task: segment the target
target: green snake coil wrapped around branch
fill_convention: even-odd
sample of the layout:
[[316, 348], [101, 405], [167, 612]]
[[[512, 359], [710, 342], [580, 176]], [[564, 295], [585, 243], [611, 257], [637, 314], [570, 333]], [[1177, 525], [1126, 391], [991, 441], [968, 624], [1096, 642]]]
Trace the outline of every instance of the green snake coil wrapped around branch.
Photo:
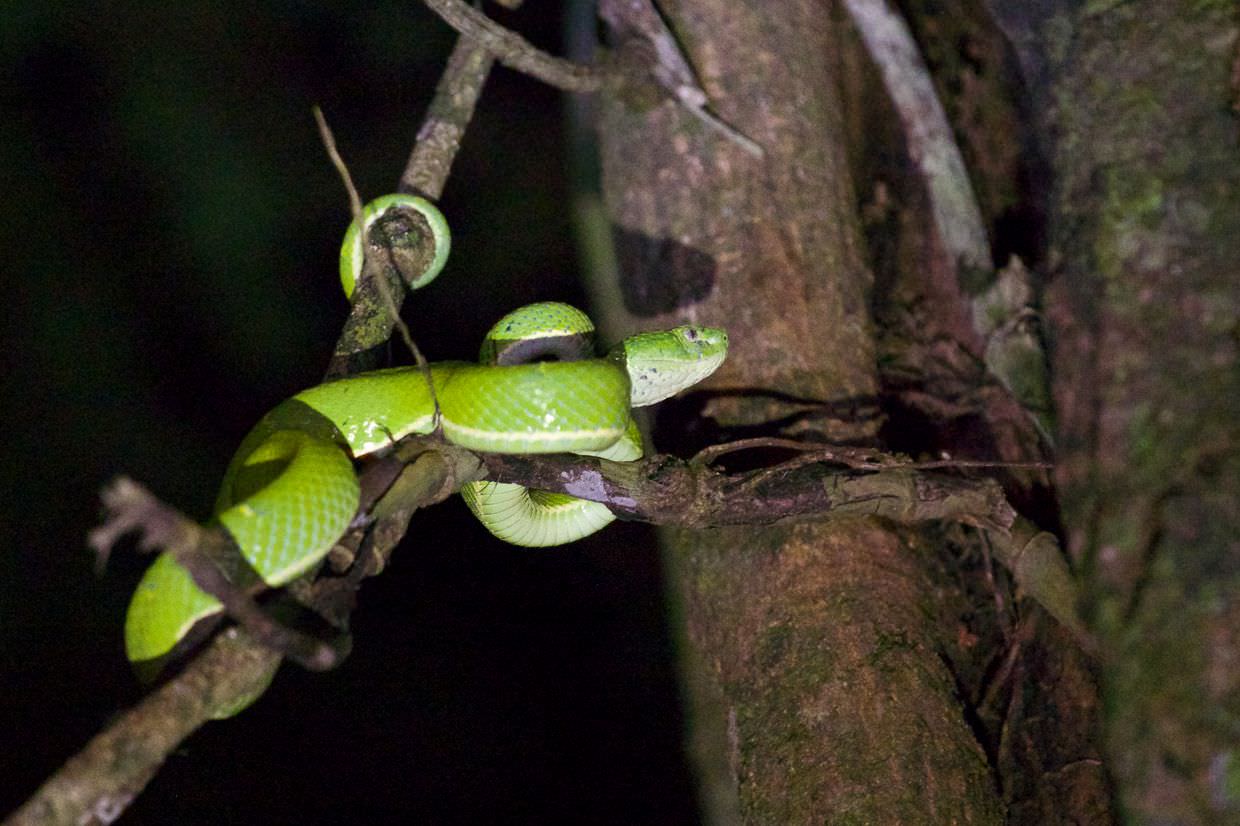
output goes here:
[[[227, 531], [247, 563], [268, 586], [280, 587], [314, 568], [348, 529], [358, 510], [359, 489], [353, 461], [384, 450], [406, 436], [441, 431], [448, 441], [476, 451], [521, 454], [576, 452], [624, 462], [642, 457], [642, 446], [629, 409], [663, 400], [710, 375], [726, 358], [727, 336], [721, 329], [694, 326], [637, 334], [620, 343], [604, 358], [592, 358], [594, 325], [584, 313], [564, 303], [539, 303], [525, 306], [499, 319], [484, 340], [480, 363], [446, 362], [373, 371], [311, 387], [277, 406], [246, 436], [228, 467], [216, 504], [214, 522]], [[475, 515], [494, 535], [513, 544], [538, 547], [572, 542], [597, 531], [615, 519], [605, 506], [558, 493], [528, 490], [516, 485], [479, 482], [466, 485], [460, 492]], [[188, 571], [166, 551], [149, 567], [130, 602], [125, 629], [126, 655], [136, 663], [166, 657], [198, 621], [221, 612], [220, 602], [197, 587]], [[341, 251], [341, 281], [349, 296], [361, 275], [367, 236], [375, 222], [387, 217], [410, 231], [429, 232], [435, 243], [433, 254], [422, 253], [409, 285], [423, 287], [443, 269], [449, 246], [448, 226], [437, 208], [422, 198], [391, 194], [370, 203], [348, 230]]]

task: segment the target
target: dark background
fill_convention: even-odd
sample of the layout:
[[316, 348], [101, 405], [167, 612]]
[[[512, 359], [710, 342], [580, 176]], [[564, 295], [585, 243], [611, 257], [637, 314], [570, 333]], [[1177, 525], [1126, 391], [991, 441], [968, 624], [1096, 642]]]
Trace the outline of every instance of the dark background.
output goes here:
[[[121, 553], [98, 578], [84, 536], [98, 518], [97, 489], [116, 473], [127, 473], [191, 515], [206, 516], [230, 451], [264, 410], [320, 377], [347, 308], [336, 281], [337, 248], [349, 215], [345, 195], [319, 143], [310, 106], [322, 106], [365, 199], [393, 190], [455, 35], [415, 3], [7, 3], [0, 7], [0, 164], [4, 289], [2, 368], [6, 466], [0, 485], [0, 816], [11, 810], [140, 692], [122, 655], [124, 605], [147, 560]], [[658, 557], [644, 528], [620, 525], [568, 548], [528, 552], [493, 541], [456, 499], [419, 515], [388, 573], [365, 584], [356, 616], [354, 653], [339, 671], [317, 676], [286, 665], [263, 700], [234, 720], [210, 725], [185, 743], [123, 819], [127, 823], [418, 822], [693, 822], [694, 815], [684, 761]], [[408, 302], [405, 315], [428, 358], [471, 358], [488, 325], [510, 308], [539, 299], [582, 301], [571, 238], [562, 102], [554, 92], [497, 67], [441, 202], [454, 231], [454, 255], [438, 281]], [[532, 0], [519, 15], [492, 13], [557, 52], [562, 26], [548, 0]]]

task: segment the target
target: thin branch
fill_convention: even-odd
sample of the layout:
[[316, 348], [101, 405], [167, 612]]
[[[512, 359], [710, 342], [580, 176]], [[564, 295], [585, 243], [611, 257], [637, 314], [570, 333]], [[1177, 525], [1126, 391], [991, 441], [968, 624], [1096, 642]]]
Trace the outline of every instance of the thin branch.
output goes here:
[[775, 473], [814, 463], [834, 463], [861, 470], [877, 470], [898, 468], [925, 469], [969, 468], [982, 469], [1052, 469], [1053, 463], [1038, 461], [1013, 462], [1009, 461], [943, 459], [939, 460], [915, 461], [873, 449], [772, 437], [754, 437], [709, 446], [698, 452], [689, 462], [694, 465], [708, 465], [725, 455], [746, 450], [766, 448], [800, 451], [805, 455], [767, 469], [764, 473]]
[[867, 471], [843, 470], [788, 464], [749, 472], [729, 475], [673, 456], [661, 455], [624, 463], [568, 454], [543, 456], [480, 454], [490, 480], [568, 494], [604, 504], [623, 519], [692, 528], [704, 528], [829, 519], [843, 514], [880, 516], [904, 523], [941, 520], [962, 521], [1004, 531], [1016, 518], [997, 483], [990, 479], [972, 480], [939, 474], [929, 474], [905, 467], [889, 467]]
[[333, 133], [324, 116], [321, 109], [316, 105], [312, 110], [321, 138], [330, 160], [340, 176], [350, 202], [350, 210], [354, 221], [361, 222], [362, 210], [362, 203], [347, 166], [340, 154]]
[[[387, 244], [371, 245], [368, 238], [363, 233], [362, 244], [364, 249], [370, 249], [375, 255], [370, 258], [382, 258], [381, 266], [375, 266], [373, 260], [365, 269], [365, 278], [372, 280], [377, 287], [377, 292], [393, 324], [419, 368], [425, 381], [437, 416], [438, 412], [438, 403], [429, 364], [416, 343], [407, 324], [401, 319], [399, 307], [392, 291], [403, 287], [398, 279], [389, 279], [386, 274], [392, 270], [399, 271], [392, 248]], [[347, 167], [338, 151], [334, 136], [321, 110], [316, 106], [313, 111], [326, 151], [341, 177], [349, 198], [353, 222], [363, 228], [363, 214], [360, 198]], [[421, 236], [421, 244], [436, 244], [434, 234], [428, 229]], [[390, 233], [381, 232], [381, 237], [386, 240], [391, 237]], [[368, 295], [369, 291], [359, 290], [358, 295]], [[332, 377], [329, 366], [328, 378]]]
[[[725, 455], [737, 452], [761, 448], [821, 452], [829, 447], [825, 444], [778, 437], [755, 437], [707, 446], [693, 456], [690, 462], [696, 465], [708, 465]], [[841, 447], [840, 450], [854, 451], [858, 449]]]
[[238, 628], [217, 637], [174, 678], [142, 699], [139, 704], [116, 718], [40, 787], [30, 799], [4, 822], [6, 826], [46, 826], [50, 824], [110, 824], [124, 811], [183, 740], [209, 720], [226, 716], [241, 698], [256, 696], [267, 685], [279, 661], [279, 654], [255, 641]]
[[461, 36], [451, 53], [400, 180], [399, 192], [421, 195], [436, 202], [441, 196], [463, 136], [470, 122], [494, 61], [490, 52], [482, 45], [470, 38]]
[[954, 265], [969, 270], [991, 271], [991, 253], [980, 209], [952, 128], [915, 41], [904, 20], [887, 0], [843, 0], [845, 5], [880, 73], [903, 128], [907, 150], [926, 184], [936, 229]]
[[[438, 406], [429, 364], [414, 339], [408, 326], [400, 316], [400, 306], [395, 294], [398, 290], [403, 298], [405, 287], [399, 275], [401, 268], [397, 265], [392, 248], [386, 242], [391, 234], [381, 230], [380, 234], [386, 243], [372, 244], [368, 238], [363, 238], [363, 248], [369, 252], [362, 281], [375, 283], [377, 293], [392, 325], [400, 335], [402, 341], [414, 359], [422, 374], [437, 412]], [[428, 226], [419, 239], [423, 245], [436, 243]], [[375, 226], [381, 223], [389, 216], [385, 215], [376, 221]], [[366, 295], [367, 291], [358, 289], [355, 295]], [[398, 274], [394, 279], [387, 276], [393, 272]]]
[[[389, 279], [386, 274], [392, 270], [399, 271], [393, 251], [388, 244], [371, 245], [367, 236], [363, 233], [362, 244], [364, 249], [370, 249], [375, 255], [367, 258], [382, 258], [381, 265], [375, 266], [373, 259], [365, 269], [365, 279], [372, 280], [377, 287], [377, 292], [392, 324], [398, 332], [421, 372], [427, 387], [437, 417], [439, 407], [429, 364], [416, 343], [407, 324], [401, 319], [399, 307], [392, 290], [402, 288], [399, 279]], [[339, 174], [348, 194], [353, 221], [359, 228], [364, 226], [361, 201], [345, 162], [339, 153], [333, 134], [321, 110], [316, 106], [312, 109], [326, 150]], [[433, 233], [428, 229], [421, 237], [422, 244], [436, 244]], [[386, 240], [391, 237], [390, 233], [381, 232], [381, 237]], [[358, 289], [358, 295], [369, 295], [369, 291]], [[327, 378], [332, 378], [330, 366]]]
[[[400, 181], [399, 192], [420, 194], [432, 200], [438, 200], [492, 64], [489, 52], [469, 38], [463, 36], [455, 46], [441, 78]], [[338, 339], [326, 372], [327, 378], [336, 378], [375, 368], [397, 322], [404, 293], [389, 290], [385, 299], [383, 278], [362, 278], [356, 290], [349, 316]], [[420, 355], [407, 331], [401, 335], [421, 365]]]
[[461, 34], [474, 40], [487, 49], [501, 64], [536, 78], [556, 88], [569, 92], [595, 92], [603, 86], [604, 73], [593, 67], [580, 65], [539, 50], [519, 35], [496, 23], [479, 11], [459, 0], [424, 0], [425, 5]]
[[[174, 676], [112, 722], [54, 774], [3, 826], [110, 823], [124, 811], [178, 745], [207, 721], [228, 717], [264, 691], [287, 649], [275, 636], [265, 644], [241, 627], [233, 627], [217, 635]], [[370, 470], [362, 474], [363, 489], [384, 488], [398, 495], [382, 497], [375, 506], [372, 524], [353, 529], [340, 544], [359, 546], [364, 535], [373, 538], [369, 555], [384, 559], [403, 535], [412, 512], [442, 500], [465, 481], [479, 477], [477, 462], [470, 465], [469, 455], [456, 451], [449, 455], [419, 453], [405, 469], [406, 482], [393, 482], [391, 468], [380, 466], [373, 479]], [[120, 530], [143, 529], [144, 542], [155, 537], [177, 541], [176, 526], [190, 521], [170, 507], [151, 497], [154, 507], [130, 511], [120, 520], [96, 533], [97, 541], [114, 541]], [[321, 577], [305, 588], [299, 598], [309, 609], [326, 616], [339, 613], [342, 596], [350, 597], [357, 584], [355, 578]], [[382, 565], [367, 568], [365, 574], [376, 573]], [[237, 605], [226, 605], [231, 614]]]

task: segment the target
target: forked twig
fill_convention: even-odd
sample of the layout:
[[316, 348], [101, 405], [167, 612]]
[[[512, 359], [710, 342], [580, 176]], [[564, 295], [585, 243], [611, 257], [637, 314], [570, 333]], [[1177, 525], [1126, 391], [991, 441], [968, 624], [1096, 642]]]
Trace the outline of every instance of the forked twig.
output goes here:
[[462, 35], [471, 38], [487, 49], [501, 64], [536, 78], [556, 88], [570, 92], [593, 92], [603, 87], [604, 73], [594, 67], [581, 65], [543, 52], [516, 33], [496, 23], [480, 11], [459, 0], [424, 0], [425, 5]]

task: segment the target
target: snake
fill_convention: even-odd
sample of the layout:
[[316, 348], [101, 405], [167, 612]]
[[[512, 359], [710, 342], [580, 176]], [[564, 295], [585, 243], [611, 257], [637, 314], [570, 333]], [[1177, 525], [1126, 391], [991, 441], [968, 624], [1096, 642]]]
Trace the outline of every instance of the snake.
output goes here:
[[[659, 402], [708, 377], [726, 358], [728, 339], [723, 329], [694, 325], [631, 335], [602, 357], [592, 357], [593, 323], [584, 312], [561, 302], [540, 302], [509, 312], [486, 333], [478, 362], [453, 361], [381, 369], [323, 383], [298, 393], [269, 411], [244, 438], [227, 468], [209, 525], [224, 529], [240, 551], [235, 570], [223, 571], [232, 582], [256, 574], [268, 586], [278, 588], [313, 570], [355, 521], [361, 495], [354, 462], [388, 450], [403, 437], [441, 432], [446, 441], [474, 451], [512, 454], [581, 453], [626, 462], [642, 457], [642, 441], [630, 409]], [[605, 505], [556, 492], [532, 490], [517, 485], [484, 481], [464, 484], [461, 497], [485, 527], [502, 540], [518, 546], [541, 547], [570, 543], [600, 530], [616, 518]], [[128, 606], [124, 635], [127, 658], [136, 664], [165, 661], [199, 621], [222, 614], [221, 602], [198, 587], [187, 569], [167, 550], [145, 571]], [[362, 275], [367, 240], [374, 224], [384, 218], [386, 241], [394, 244], [392, 227], [428, 232], [435, 248], [407, 281], [414, 288], [429, 284], [445, 265], [450, 239], [447, 222], [431, 201], [400, 193], [371, 201], [347, 230], [341, 250], [340, 272], [343, 289], [351, 296]]]

